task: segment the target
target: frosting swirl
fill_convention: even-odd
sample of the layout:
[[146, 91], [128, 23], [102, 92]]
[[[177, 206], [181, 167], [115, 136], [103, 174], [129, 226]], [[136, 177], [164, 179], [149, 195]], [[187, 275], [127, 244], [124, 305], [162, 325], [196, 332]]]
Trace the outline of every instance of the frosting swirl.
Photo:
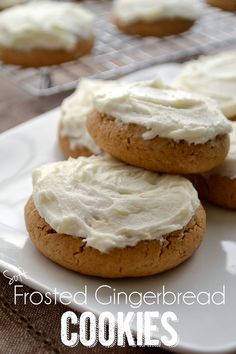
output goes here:
[[35, 205], [39, 213], [51, 227], [59, 233], [63, 233], [77, 237], [85, 238], [86, 244], [102, 252], [107, 252], [114, 248], [123, 248], [129, 246], [135, 246], [140, 240], [162, 240], [163, 236], [171, 232], [182, 229], [192, 218], [200, 204], [196, 190], [188, 180], [180, 176], [168, 175], [161, 175], [127, 165], [106, 156], [93, 156], [89, 158], [70, 159], [66, 161], [48, 164], [36, 169], [33, 173], [33, 197]]
[[201, 3], [194, 0], [153, 0], [115, 0], [113, 9], [114, 15], [121, 19], [125, 23], [130, 23], [135, 22], [141, 20], [152, 22], [156, 20], [169, 19], [179, 18], [183, 19], [194, 20], [198, 19], [201, 15], [203, 10]]
[[232, 129], [231, 124], [224, 116], [218, 108], [217, 104], [211, 99], [184, 91], [171, 88], [165, 85], [161, 81], [155, 80], [153, 81], [136, 83], [114, 88], [112, 91], [105, 87], [98, 93], [94, 97], [94, 106], [98, 112], [109, 115], [123, 123], [128, 124], [133, 123], [145, 127], [146, 131], [143, 135], [143, 139], [152, 139], [158, 136], [172, 139], [176, 141], [184, 140], [189, 143], [202, 144], [213, 139], [218, 135], [229, 133]]
[[201, 57], [197, 60], [191, 61], [186, 64], [183, 70], [175, 82], [174, 85], [180, 88], [189, 90], [212, 98], [216, 100], [224, 114], [229, 118], [236, 116], [236, 51], [232, 52], [226, 52], [215, 55]]
[[38, 2], [30, 2], [26, 4], [16, 6], [3, 11], [0, 15], [0, 47], [13, 48], [19, 50], [29, 50], [33, 48], [73, 50], [80, 38], [89, 38], [92, 33], [93, 15], [79, 5], [71, 3], [61, 3], [50, 1], [42, 1]]

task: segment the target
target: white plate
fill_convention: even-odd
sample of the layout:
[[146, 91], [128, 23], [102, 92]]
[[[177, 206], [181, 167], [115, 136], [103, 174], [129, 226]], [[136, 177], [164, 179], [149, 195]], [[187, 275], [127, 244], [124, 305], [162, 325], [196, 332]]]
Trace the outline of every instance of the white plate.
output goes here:
[[[208, 225], [205, 240], [200, 249], [190, 260], [173, 270], [160, 275], [139, 279], [117, 280], [106, 280], [90, 277], [86, 277], [64, 269], [49, 261], [36, 250], [28, 238], [25, 228], [23, 216], [23, 207], [31, 192], [31, 170], [46, 162], [58, 160], [62, 158], [57, 145], [57, 129], [60, 111], [56, 109], [0, 135], [0, 164], [1, 168], [0, 181], [0, 266], [2, 270], [7, 269], [12, 273], [16, 273], [21, 266], [28, 275], [26, 279], [21, 279], [24, 283], [43, 292], [57, 288], [59, 292], [68, 291], [72, 294], [82, 289], [87, 285], [88, 291], [88, 302], [86, 306], [79, 306], [75, 303], [71, 304], [73, 308], [82, 311], [86, 309], [98, 314], [103, 311], [122, 311], [127, 312], [133, 310], [123, 302], [119, 305], [100, 305], [95, 301], [94, 292], [100, 285], [107, 284], [119, 291], [125, 291], [129, 294], [134, 291], [143, 292], [149, 291], [160, 292], [163, 286], [174, 293], [190, 291], [197, 293], [201, 291], [213, 292], [221, 290], [224, 284], [226, 288], [226, 304], [222, 306], [212, 305], [196, 305], [188, 306], [183, 304], [170, 306], [164, 305], [143, 306], [138, 311], [174, 311], [180, 320], [176, 326], [180, 338], [179, 345], [172, 350], [183, 353], [236, 353], [236, 323], [235, 319], [236, 311], [236, 222], [235, 213], [227, 211], [211, 206], [207, 206]], [[155, 73], [160, 72], [162, 76], [167, 74], [172, 77], [176, 71], [175, 67], [164, 66], [160, 69], [153, 68], [142, 73], [129, 76], [130, 80], [153, 77]], [[102, 296], [105, 300], [109, 294], [104, 292]]]

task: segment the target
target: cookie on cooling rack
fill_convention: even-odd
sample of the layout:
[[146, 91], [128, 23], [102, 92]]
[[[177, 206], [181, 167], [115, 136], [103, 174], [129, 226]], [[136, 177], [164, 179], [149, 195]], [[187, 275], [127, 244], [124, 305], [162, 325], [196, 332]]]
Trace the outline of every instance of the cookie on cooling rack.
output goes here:
[[236, 210], [236, 123], [233, 123], [233, 131], [230, 136], [231, 140], [230, 150], [228, 155], [226, 159], [223, 164], [206, 174], [200, 175], [196, 175], [189, 177], [198, 191], [200, 198], [204, 199], [217, 205], [223, 207]]
[[234, 0], [207, 0], [207, 3], [212, 6], [220, 8], [227, 11], [236, 11], [236, 1]]
[[187, 63], [177, 79], [175, 80], [174, 85], [179, 88], [187, 90], [210, 97], [216, 100], [219, 106], [226, 117], [232, 120], [236, 120], [236, 100], [235, 96], [236, 88], [236, 51], [228, 51], [209, 56], [202, 56], [196, 60], [191, 61]]
[[25, 208], [25, 219], [30, 238], [40, 252], [53, 261], [64, 267], [84, 274], [110, 278], [115, 278], [145, 276], [159, 273], [175, 267], [190, 257], [202, 242], [206, 223], [205, 212], [201, 205], [196, 191], [191, 183], [185, 177], [165, 175], [160, 175], [124, 164], [109, 157], [101, 156], [93, 156], [88, 158], [84, 157], [46, 165], [33, 171], [33, 194]]
[[52, 1], [46, 1], [34, 2], [15, 6], [0, 13], [0, 60], [7, 64], [18, 65], [24, 67], [36, 67], [53, 65], [76, 59], [92, 50], [94, 41], [94, 37], [92, 33], [93, 21], [93, 15], [79, 5], [74, 3], [60, 3]]
[[61, 118], [59, 128], [59, 144], [63, 153], [67, 157], [74, 157], [96, 155], [102, 153], [101, 149], [93, 140], [87, 130], [86, 125], [86, 120], [88, 115], [93, 109], [93, 94], [98, 93], [101, 88], [105, 85], [111, 88], [115, 85], [118, 85], [118, 81], [107, 81], [97, 80], [81, 79], [76, 91], [70, 96], [63, 101], [61, 108]]
[[114, 88], [112, 91], [104, 87], [99, 94], [94, 95], [94, 104], [95, 110], [89, 114], [87, 121], [87, 128], [94, 141], [105, 151], [117, 158], [127, 163], [150, 170], [167, 173], [177, 173], [182, 174], [206, 172], [219, 165], [224, 161], [229, 149], [229, 133], [232, 129], [231, 124], [224, 116], [214, 101], [208, 98], [190, 93], [186, 91], [178, 90], [169, 87], [157, 80], [147, 82], [136, 83]]
[[134, 35], [163, 37], [184, 32], [191, 28], [195, 22], [202, 14], [202, 5], [194, 0], [147, 0], [115, 0], [113, 8], [113, 13], [114, 21], [118, 28], [126, 33]]

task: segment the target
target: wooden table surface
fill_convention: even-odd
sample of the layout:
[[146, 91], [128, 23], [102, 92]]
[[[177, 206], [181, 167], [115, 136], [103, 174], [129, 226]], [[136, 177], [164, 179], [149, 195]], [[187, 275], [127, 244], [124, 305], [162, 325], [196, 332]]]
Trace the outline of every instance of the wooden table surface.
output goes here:
[[26, 92], [7, 79], [0, 76], [0, 132], [2, 132], [21, 123], [30, 119], [55, 107], [60, 105], [63, 98], [69, 94], [65, 93], [49, 97], [35, 97]]
[[[68, 349], [63, 346], [60, 340], [60, 316], [69, 309], [60, 304], [51, 306], [42, 305], [38, 306], [29, 305], [25, 306], [21, 304], [14, 305], [13, 300], [13, 291], [6, 278], [0, 273], [0, 286], [1, 290], [0, 299], [0, 354], [19, 354], [70, 353], [83, 353], [99, 354], [104, 352], [118, 354], [146, 354], [151, 353], [162, 354], [167, 353], [157, 348], [114, 347], [105, 349], [100, 344], [92, 348], [86, 348], [79, 344], [77, 347]], [[0, 133], [34, 117], [58, 106], [67, 94], [61, 94], [56, 96], [39, 98], [32, 96], [21, 89], [11, 82], [0, 76]], [[34, 291], [24, 285], [24, 291], [29, 293]]]

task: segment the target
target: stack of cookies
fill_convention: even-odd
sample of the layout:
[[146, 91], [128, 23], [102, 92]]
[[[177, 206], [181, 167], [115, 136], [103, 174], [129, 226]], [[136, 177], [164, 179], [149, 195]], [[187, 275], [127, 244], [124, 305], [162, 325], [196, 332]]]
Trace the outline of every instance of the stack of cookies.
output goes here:
[[92, 81], [84, 80], [73, 95], [64, 101], [62, 107], [62, 117], [59, 129], [59, 141], [65, 155], [74, 157], [66, 161], [49, 164], [36, 169], [33, 173], [33, 193], [25, 208], [25, 218], [28, 231], [33, 242], [44, 255], [53, 261], [67, 268], [83, 274], [114, 278], [145, 276], [159, 273], [175, 267], [190, 257], [200, 245], [203, 239], [206, 223], [206, 216], [195, 188], [189, 180], [193, 174], [206, 174], [222, 165], [229, 151], [232, 125], [223, 114], [215, 101], [195, 93], [170, 87], [158, 80], [133, 83]]

